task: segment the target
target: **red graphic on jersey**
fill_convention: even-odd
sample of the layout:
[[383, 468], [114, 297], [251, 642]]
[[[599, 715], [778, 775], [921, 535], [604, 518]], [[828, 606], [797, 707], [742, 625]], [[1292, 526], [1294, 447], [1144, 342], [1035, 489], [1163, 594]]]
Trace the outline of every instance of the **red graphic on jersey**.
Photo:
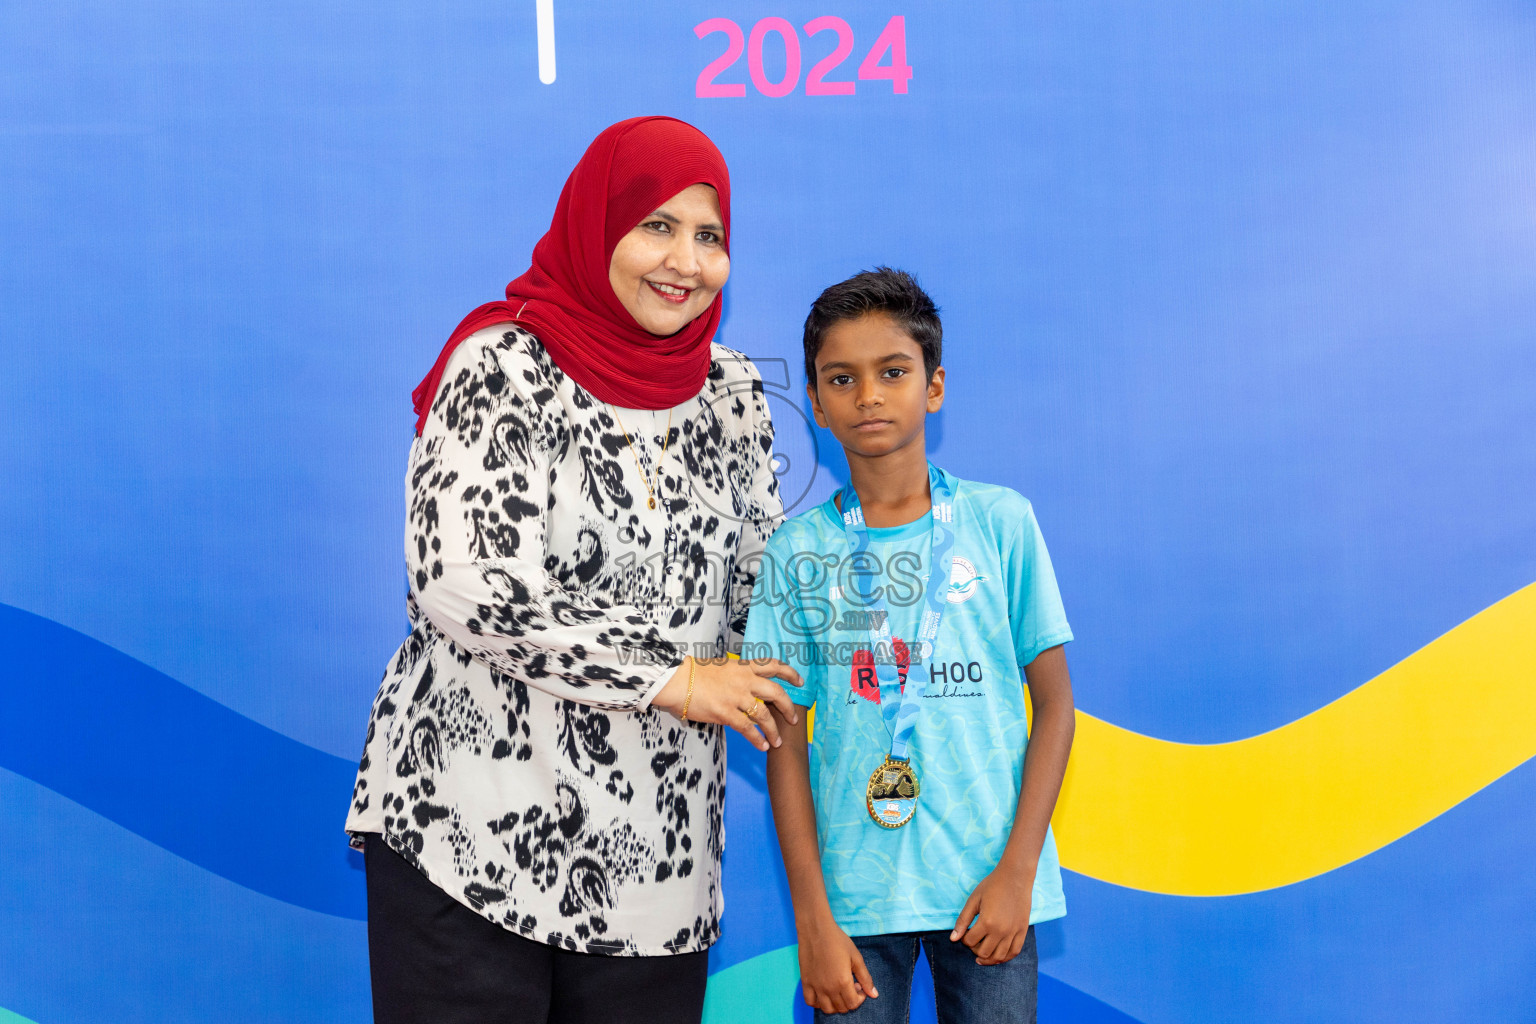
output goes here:
[[[859, 650], [853, 653], [851, 680], [851, 688], [856, 695], [877, 704], [881, 703], [879, 684], [871, 651], [867, 650]], [[899, 680], [903, 689], [908, 673], [910, 655], [908, 647], [900, 637], [893, 637], [893, 649], [895, 654]]]

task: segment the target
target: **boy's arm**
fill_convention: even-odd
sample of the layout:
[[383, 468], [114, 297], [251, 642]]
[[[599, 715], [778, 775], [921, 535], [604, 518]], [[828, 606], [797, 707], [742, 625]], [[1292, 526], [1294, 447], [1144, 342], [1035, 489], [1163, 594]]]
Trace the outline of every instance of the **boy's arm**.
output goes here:
[[821, 869], [814, 805], [809, 778], [807, 730], [804, 724], [795, 727], [779, 718], [782, 745], [768, 752], [767, 779], [771, 805], [790, 889], [799, 943], [799, 957], [805, 1002], [825, 1013], [849, 1012], [877, 994], [859, 950], [832, 918]]
[[1027, 937], [1033, 885], [1040, 854], [1063, 779], [1075, 729], [1075, 714], [1070, 680], [1063, 648], [1059, 645], [1043, 651], [1024, 669], [1033, 707], [1033, 723], [1026, 753], [1019, 801], [1009, 838], [998, 866], [973, 891], [957, 921], [950, 940], [963, 942], [976, 954], [979, 965], [1003, 963], [1018, 955]]

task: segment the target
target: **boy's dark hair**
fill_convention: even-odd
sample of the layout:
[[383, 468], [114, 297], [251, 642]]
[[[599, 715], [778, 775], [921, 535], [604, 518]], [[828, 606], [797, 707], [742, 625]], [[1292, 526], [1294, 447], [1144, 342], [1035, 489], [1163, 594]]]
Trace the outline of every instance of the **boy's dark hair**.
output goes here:
[[870, 271], [864, 271], [826, 289], [813, 303], [804, 325], [803, 345], [807, 380], [812, 389], [816, 387], [815, 361], [828, 330], [839, 322], [854, 320], [871, 313], [884, 312], [917, 343], [922, 352], [926, 376], [930, 381], [941, 362], [942, 326], [938, 308], [912, 275], [904, 271], [882, 266]]

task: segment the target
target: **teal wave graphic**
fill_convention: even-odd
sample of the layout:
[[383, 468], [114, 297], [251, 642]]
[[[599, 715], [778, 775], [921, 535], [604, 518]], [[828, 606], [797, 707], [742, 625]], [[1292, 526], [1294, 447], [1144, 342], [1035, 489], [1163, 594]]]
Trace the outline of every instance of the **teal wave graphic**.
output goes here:
[[8, 652], [0, 671], [0, 766], [55, 791], [210, 872], [261, 893], [307, 909], [358, 920], [365, 918], [364, 874], [342, 831], [356, 766], [268, 729], [106, 644], [57, 623], [10, 606], [0, 605], [0, 645]]

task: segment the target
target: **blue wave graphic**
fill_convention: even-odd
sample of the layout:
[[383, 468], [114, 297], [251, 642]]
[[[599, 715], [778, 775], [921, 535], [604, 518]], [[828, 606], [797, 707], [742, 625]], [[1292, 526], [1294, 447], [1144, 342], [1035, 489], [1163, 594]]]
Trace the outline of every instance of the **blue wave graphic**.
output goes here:
[[355, 765], [270, 730], [111, 647], [60, 624], [7, 605], [0, 605], [0, 643], [9, 654], [0, 672], [0, 765], [79, 803], [157, 845], [225, 879], [296, 906], [351, 919], [365, 918], [364, 875], [341, 830], [352, 788]]
[[[371, 1018], [364, 925], [275, 901], [212, 875], [33, 782], [0, 769], [0, 810], [31, 824], [0, 852], [0, 901], [7, 927], [0, 930], [0, 1024], [217, 1024], [280, 1020], [288, 1024], [361, 1024]], [[1136, 1020], [1043, 973], [1040, 978], [1040, 1019], [1075, 1024], [1139, 1024]], [[913, 1024], [933, 1024], [931, 982], [924, 968], [914, 978]], [[782, 1023], [810, 1021], [797, 984], [782, 993]]]
[[1040, 1020], [1062, 1022], [1073, 1024], [1143, 1024], [1139, 1020], [1054, 977], [1041, 972], [1038, 981], [1038, 1016]]
[[371, 1020], [366, 923], [297, 907], [211, 873], [40, 784], [0, 768], [0, 811], [13, 827], [0, 853], [0, 1006], [40, 1024], [362, 1024]]
[[[361, 865], [339, 832], [354, 774], [353, 764], [307, 746], [252, 721], [112, 647], [51, 620], [0, 603], [0, 641], [11, 654], [0, 674], [0, 766], [56, 793], [198, 867], [242, 887], [305, 909], [359, 921], [366, 917]], [[1063, 982], [1041, 974], [1041, 1007], [1055, 1018], [1087, 1024], [1136, 1024], [1135, 1020]], [[223, 974], [223, 991], [236, 983], [244, 957], [218, 956], [200, 968], [190, 948], [180, 949], [180, 972]], [[126, 920], [86, 929], [118, 948], [141, 948]], [[151, 924], [139, 917], [136, 927], [164, 933], [154, 947], [164, 950], [181, 929], [169, 920]], [[55, 920], [54, 954], [77, 945], [66, 922]], [[747, 845], [754, 855], [774, 859], [765, 834]], [[289, 932], [294, 923], [263, 920], [257, 932]], [[81, 846], [95, 849], [101, 840], [81, 831]], [[28, 1001], [48, 1004], [48, 991], [33, 990]], [[165, 883], [158, 872], [139, 881], [153, 888]], [[38, 907], [31, 928], [46, 930], [43, 911]], [[51, 1007], [72, 1020], [82, 1007]], [[251, 925], [252, 906], [237, 914]], [[295, 933], [283, 945], [306, 945]], [[919, 1008], [926, 977], [918, 975]], [[172, 1008], [162, 1001], [157, 1015]], [[350, 1010], [365, 1015], [366, 1004]]]

